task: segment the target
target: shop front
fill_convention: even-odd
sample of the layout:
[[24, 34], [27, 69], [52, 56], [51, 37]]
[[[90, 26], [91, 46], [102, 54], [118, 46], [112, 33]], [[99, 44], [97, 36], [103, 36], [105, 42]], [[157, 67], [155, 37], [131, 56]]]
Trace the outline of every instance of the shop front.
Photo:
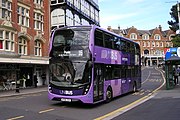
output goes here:
[[42, 79], [41, 75], [43, 74], [41, 73], [46, 73], [46, 78], [47, 78], [45, 82], [47, 85], [49, 76], [48, 65], [49, 63], [48, 58], [39, 60], [37, 59], [25, 59], [15, 58], [11, 58], [11, 60], [8, 58], [0, 58], [0, 90], [8, 90], [15, 89], [17, 83], [19, 83], [21, 88], [33, 87], [35, 83], [34, 82], [34, 76], [36, 73], [37, 77], [37, 85], [39, 86], [43, 85]]

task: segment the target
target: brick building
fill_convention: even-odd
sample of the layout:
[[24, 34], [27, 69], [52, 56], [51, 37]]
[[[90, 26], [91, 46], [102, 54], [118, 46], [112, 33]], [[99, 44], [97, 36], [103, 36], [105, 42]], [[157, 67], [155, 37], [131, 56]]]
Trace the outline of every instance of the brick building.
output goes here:
[[50, 10], [51, 12], [51, 25], [52, 29], [58, 26], [64, 26], [81, 25], [89, 25], [94, 24], [98, 26], [99, 26], [99, 11], [98, 0], [51, 0]]
[[42, 85], [41, 74], [44, 72], [48, 73], [48, 63], [49, 63], [48, 53], [49, 37], [50, 33], [49, 16], [50, 12], [49, 5], [49, 0], [0, 0], [0, 81], [5, 80], [16, 81], [24, 76], [26, 79], [26, 83], [24, 80], [26, 87], [34, 85], [33, 78], [33, 74], [36, 73], [38, 78], [38, 85]]
[[121, 36], [125, 36], [123, 37], [129, 38], [134, 41], [139, 43], [141, 49], [142, 63], [143, 65], [147, 65], [151, 66], [152, 65], [156, 65], [163, 61], [165, 56], [165, 52], [166, 48], [171, 47], [173, 47], [173, 43], [171, 41], [173, 35], [174, 37], [175, 33], [171, 30], [167, 30], [163, 31], [161, 26], [160, 25], [154, 29], [148, 30], [139, 30], [133, 26], [129, 28], [125, 29], [120, 29], [120, 27], [117, 28], [119, 29], [113, 29], [109, 26], [107, 29], [120, 35]]

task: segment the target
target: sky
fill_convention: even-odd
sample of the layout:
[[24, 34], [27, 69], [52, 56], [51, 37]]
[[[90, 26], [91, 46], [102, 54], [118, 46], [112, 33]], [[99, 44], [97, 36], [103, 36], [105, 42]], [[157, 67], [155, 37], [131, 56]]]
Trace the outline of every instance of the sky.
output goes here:
[[163, 31], [169, 29], [168, 21], [173, 20], [170, 15], [171, 9], [173, 5], [177, 4], [177, 1], [169, 0], [98, 0], [99, 10], [100, 10], [99, 14], [100, 18], [100, 26], [106, 29], [109, 25], [110, 26], [112, 27], [110, 28], [117, 29], [119, 25], [121, 29], [124, 29], [129, 28], [133, 26], [139, 30], [150, 30], [155, 28], [161, 25]]

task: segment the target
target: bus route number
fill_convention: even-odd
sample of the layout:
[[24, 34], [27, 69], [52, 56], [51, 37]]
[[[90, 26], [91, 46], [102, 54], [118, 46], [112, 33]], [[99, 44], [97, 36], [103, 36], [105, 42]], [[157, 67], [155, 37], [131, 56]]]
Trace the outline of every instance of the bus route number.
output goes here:
[[111, 59], [116, 60], [118, 59], [117, 51], [111, 51]]

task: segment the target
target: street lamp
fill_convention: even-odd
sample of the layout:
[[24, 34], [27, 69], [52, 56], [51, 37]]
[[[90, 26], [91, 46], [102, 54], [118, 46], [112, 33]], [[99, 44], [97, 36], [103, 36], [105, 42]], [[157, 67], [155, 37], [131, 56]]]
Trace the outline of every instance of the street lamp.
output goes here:
[[180, 10], [179, 5], [179, 1], [177, 1], [177, 6], [178, 18], [178, 22], [179, 28], [176, 32], [176, 34], [180, 34], [180, 17], [179, 19], [180, 15], [180, 12], [179, 14]]

